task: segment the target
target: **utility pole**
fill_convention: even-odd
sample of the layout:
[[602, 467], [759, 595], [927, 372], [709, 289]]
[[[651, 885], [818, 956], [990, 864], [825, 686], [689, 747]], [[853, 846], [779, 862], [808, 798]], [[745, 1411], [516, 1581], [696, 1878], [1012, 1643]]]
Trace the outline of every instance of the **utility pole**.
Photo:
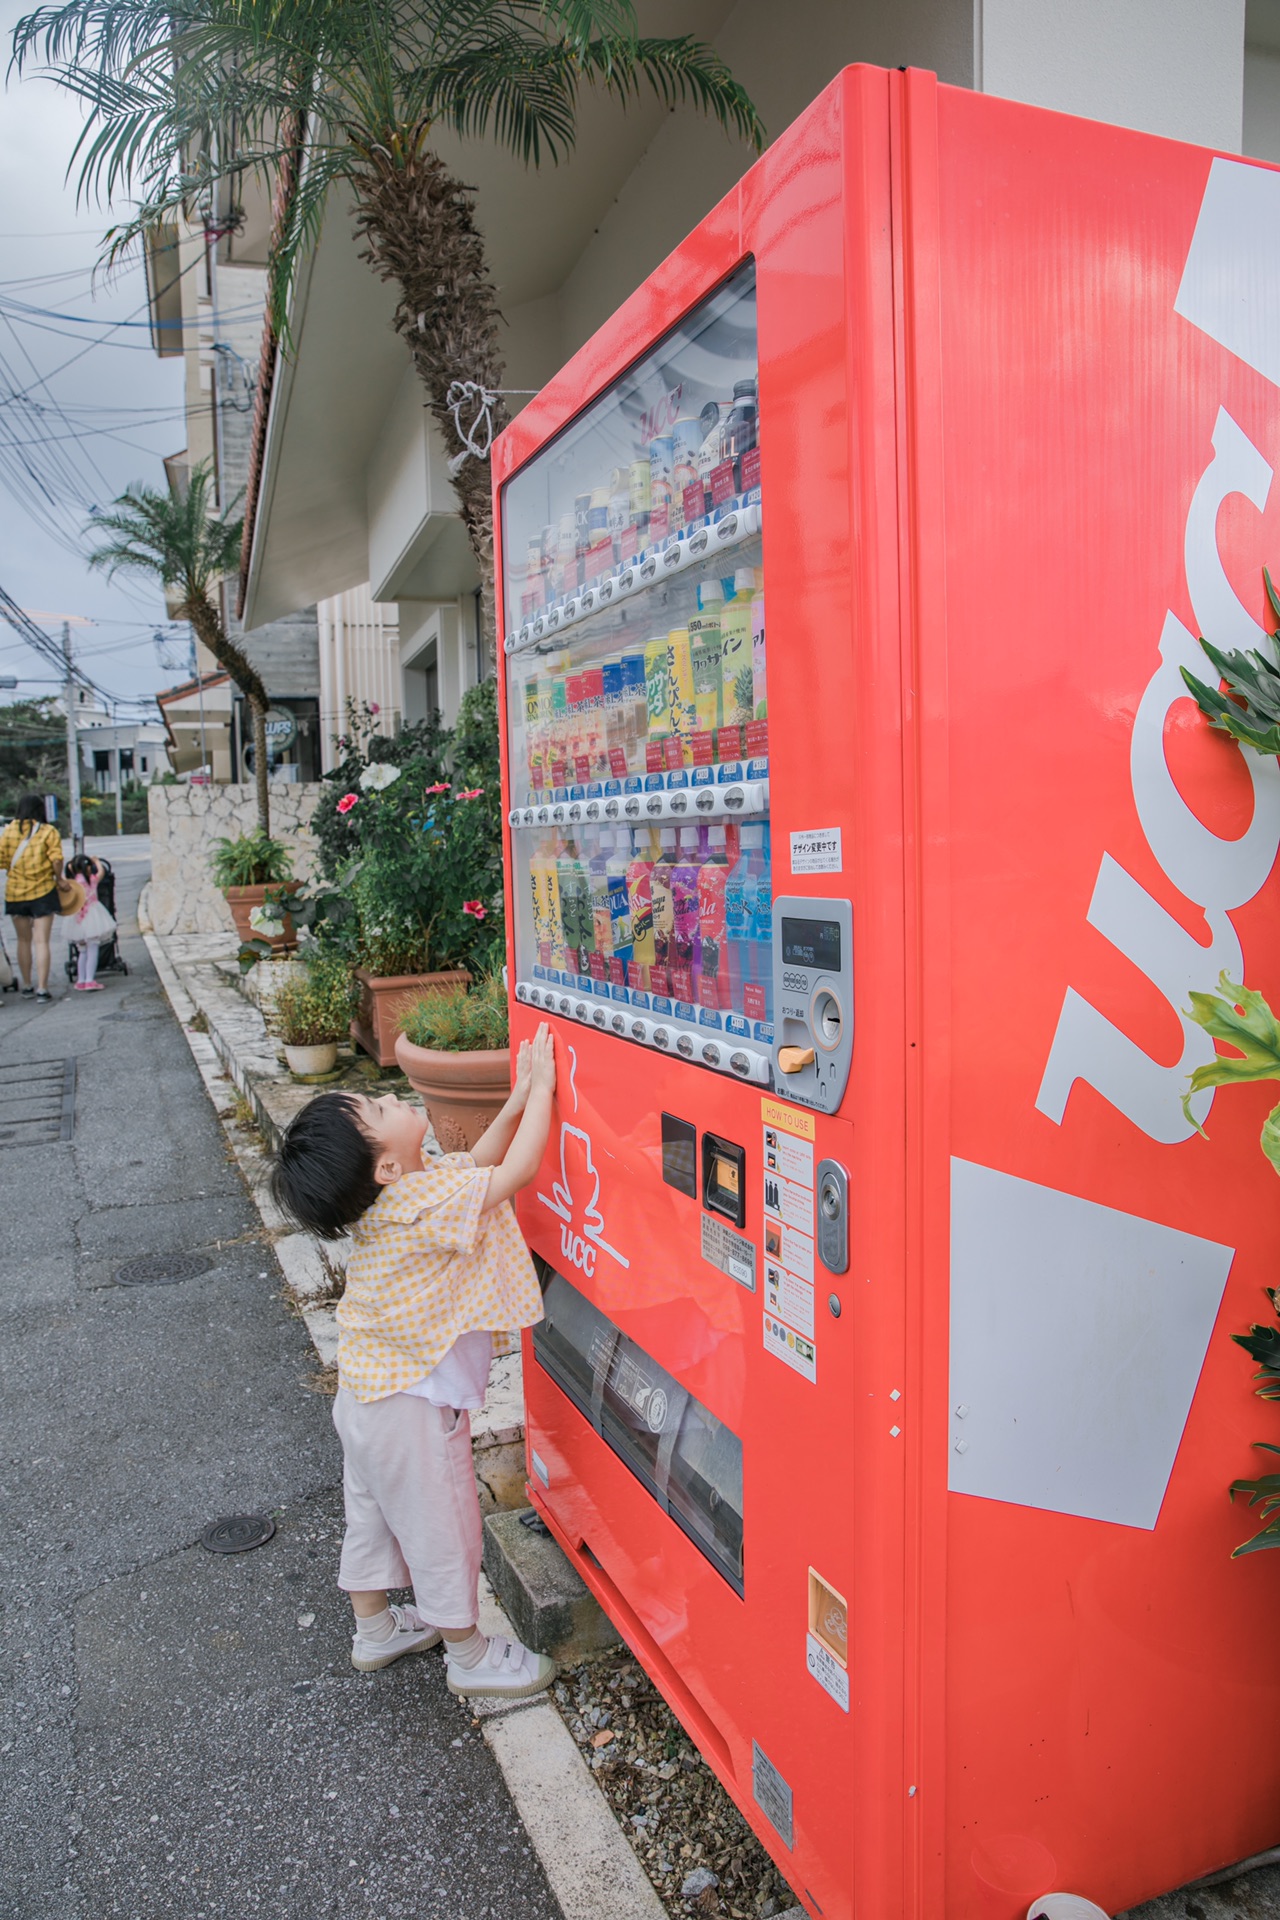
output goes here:
[[64, 620], [62, 627], [62, 648], [65, 671], [65, 690], [70, 821], [73, 853], [78, 854], [83, 851], [83, 819], [82, 815], [75, 700], [70, 624]]
[[119, 838], [122, 833], [121, 756], [118, 734], [118, 705], [113, 701], [112, 706], [113, 745], [112, 752], [114, 773], [116, 834]]

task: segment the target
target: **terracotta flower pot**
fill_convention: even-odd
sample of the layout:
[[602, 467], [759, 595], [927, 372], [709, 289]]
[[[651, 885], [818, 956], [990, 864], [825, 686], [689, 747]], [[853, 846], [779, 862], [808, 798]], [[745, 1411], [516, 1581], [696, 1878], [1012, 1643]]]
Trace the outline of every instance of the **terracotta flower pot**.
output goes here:
[[397, 1059], [396, 1045], [399, 1019], [406, 1004], [433, 990], [450, 991], [459, 990], [469, 985], [470, 975], [463, 969], [398, 976], [376, 976], [357, 968], [356, 976], [361, 988], [360, 1004], [351, 1024], [351, 1037], [382, 1067], [394, 1065]]
[[511, 1090], [511, 1050], [444, 1051], [417, 1046], [401, 1032], [395, 1042], [395, 1057], [412, 1085], [422, 1098], [440, 1145], [446, 1153], [469, 1151], [506, 1102]]
[[[262, 885], [232, 887], [223, 890], [237, 932], [242, 943], [263, 938], [251, 925], [249, 916], [254, 909], [264, 906], [268, 891], [277, 891], [278, 884], [270, 886]], [[284, 934], [272, 938], [270, 944], [274, 951], [290, 951], [296, 944], [296, 936], [291, 916], [284, 914]], [[298, 890], [298, 881], [284, 883], [290, 892]]]

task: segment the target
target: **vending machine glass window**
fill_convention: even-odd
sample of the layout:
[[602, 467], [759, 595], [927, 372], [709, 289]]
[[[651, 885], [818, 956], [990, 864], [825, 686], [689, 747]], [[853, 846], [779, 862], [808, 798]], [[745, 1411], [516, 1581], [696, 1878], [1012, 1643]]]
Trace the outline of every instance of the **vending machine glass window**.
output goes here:
[[772, 899], [768, 812], [768, 729], [754, 265], [747, 263], [508, 483], [502, 501], [517, 997], [737, 1077], [763, 1079], [772, 1030]]

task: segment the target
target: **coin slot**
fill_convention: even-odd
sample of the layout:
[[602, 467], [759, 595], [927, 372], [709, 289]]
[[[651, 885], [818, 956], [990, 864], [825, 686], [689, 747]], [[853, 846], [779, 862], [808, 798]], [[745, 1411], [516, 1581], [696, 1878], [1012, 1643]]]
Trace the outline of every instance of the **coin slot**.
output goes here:
[[827, 989], [821, 989], [815, 997], [812, 1012], [812, 1030], [817, 1043], [828, 1051], [837, 1048], [842, 1037], [843, 1021], [841, 1009], [834, 995]]

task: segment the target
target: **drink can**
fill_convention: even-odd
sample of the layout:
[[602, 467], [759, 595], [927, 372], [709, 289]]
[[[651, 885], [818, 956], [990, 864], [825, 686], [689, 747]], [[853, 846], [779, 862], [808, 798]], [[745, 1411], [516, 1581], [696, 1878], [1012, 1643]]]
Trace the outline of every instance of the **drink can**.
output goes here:
[[656, 437], [649, 442], [649, 508], [651, 516], [665, 509], [668, 517], [671, 502], [674, 464], [673, 438], [669, 434]]
[[578, 557], [584, 556], [590, 544], [590, 523], [592, 495], [589, 491], [575, 495], [573, 518], [575, 552]]
[[651, 503], [650, 484], [650, 464], [647, 457], [631, 462], [628, 474], [631, 513], [636, 526], [641, 529], [647, 526]]

